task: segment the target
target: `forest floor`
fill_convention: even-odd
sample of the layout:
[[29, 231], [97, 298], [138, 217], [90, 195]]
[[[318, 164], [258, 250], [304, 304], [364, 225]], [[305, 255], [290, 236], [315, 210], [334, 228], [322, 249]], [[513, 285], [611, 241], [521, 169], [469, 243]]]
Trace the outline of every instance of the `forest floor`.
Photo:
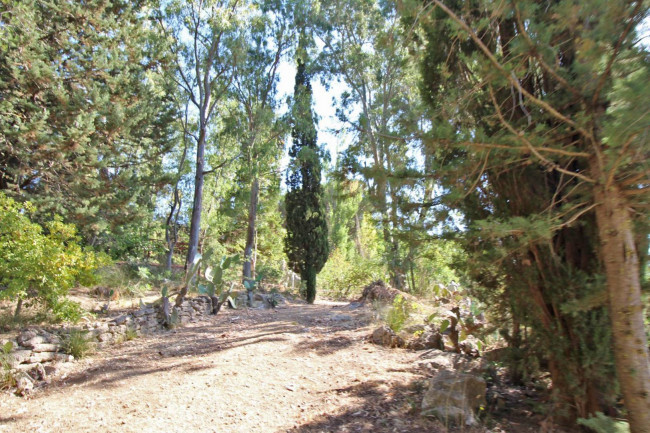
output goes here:
[[146, 336], [112, 346], [82, 360], [58, 365], [48, 384], [37, 389], [27, 399], [7, 393], [0, 394], [0, 432], [294, 432], [523, 432], [540, 432], [537, 422], [516, 419], [492, 420], [490, 428], [449, 430], [439, 422], [420, 416], [419, 408], [428, 373], [417, 366], [420, 353], [403, 349], [391, 349], [374, 345], [367, 341], [375, 319], [370, 308], [351, 308], [350, 304], [321, 301], [313, 305], [289, 302], [273, 310], [225, 310], [209, 320]]

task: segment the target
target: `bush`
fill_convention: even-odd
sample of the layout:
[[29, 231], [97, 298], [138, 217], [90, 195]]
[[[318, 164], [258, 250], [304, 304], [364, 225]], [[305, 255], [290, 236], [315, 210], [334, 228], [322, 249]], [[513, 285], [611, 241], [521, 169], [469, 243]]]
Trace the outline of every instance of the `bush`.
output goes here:
[[413, 308], [411, 304], [400, 294], [395, 297], [391, 307], [390, 306], [385, 314], [384, 319], [389, 327], [391, 329], [395, 332], [399, 332], [403, 328], [411, 313]]
[[335, 299], [347, 299], [354, 296], [359, 296], [364, 286], [377, 279], [383, 276], [381, 266], [370, 260], [365, 260], [357, 256], [355, 260], [347, 260], [345, 252], [341, 249], [336, 249], [332, 253], [326, 264], [318, 277], [318, 282], [321, 292], [325, 295]]
[[57, 319], [70, 320], [78, 320], [81, 315], [78, 305], [65, 299], [69, 290], [75, 283], [90, 284], [94, 282], [93, 270], [105, 259], [90, 252], [84, 251], [80, 246], [75, 227], [64, 223], [57, 217], [41, 226], [29, 220], [29, 215], [34, 210], [30, 203], [20, 205], [0, 192], [0, 269], [0, 285], [5, 287], [0, 293], [0, 299], [10, 299], [18, 302], [17, 309], [18, 314], [23, 301], [27, 305], [36, 304], [49, 310]]

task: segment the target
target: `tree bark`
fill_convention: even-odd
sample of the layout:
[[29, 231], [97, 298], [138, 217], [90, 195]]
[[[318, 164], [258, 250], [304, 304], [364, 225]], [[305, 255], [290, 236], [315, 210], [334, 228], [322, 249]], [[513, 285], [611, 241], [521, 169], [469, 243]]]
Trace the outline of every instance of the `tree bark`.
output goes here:
[[14, 314], [14, 318], [16, 319], [20, 316], [21, 310], [22, 309], [23, 299], [21, 298], [19, 298], [16, 306]]
[[310, 266], [306, 271], [301, 277], [305, 282], [306, 290], [306, 300], [308, 304], [312, 304], [315, 302], [316, 294], [316, 272]]
[[256, 230], [256, 221], [259, 193], [259, 179], [255, 177], [251, 186], [251, 194], [248, 217], [248, 224], [246, 242], [244, 251], [243, 274], [243, 279], [248, 280], [252, 279], [252, 260]]
[[205, 173], [204, 172], [205, 162], [204, 158], [206, 135], [205, 125], [203, 124], [200, 129], [199, 138], [197, 145], [195, 184], [193, 204], [190, 226], [190, 234], [188, 246], [188, 253], [186, 263], [186, 268], [192, 264], [196, 256], [198, 249], [202, 209], [203, 190]]
[[[621, 191], [616, 185], [597, 184], [594, 189], [595, 201], [600, 204], [596, 209], [596, 218], [600, 240], [600, 255], [605, 267], [610, 316], [612, 327], [617, 376], [628, 413], [628, 419], [632, 433], [650, 433], [650, 370], [648, 344], [644, 328], [643, 307], [641, 292], [639, 260], [635, 243], [631, 216], [627, 207]], [[594, 173], [603, 174], [597, 167]]]

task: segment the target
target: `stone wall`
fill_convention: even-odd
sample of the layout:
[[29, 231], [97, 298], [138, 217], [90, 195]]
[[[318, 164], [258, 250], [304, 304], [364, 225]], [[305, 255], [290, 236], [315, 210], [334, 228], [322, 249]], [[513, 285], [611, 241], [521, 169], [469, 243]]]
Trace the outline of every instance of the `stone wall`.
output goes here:
[[[22, 330], [14, 340], [0, 341], [3, 345], [10, 341], [13, 347], [11, 354], [13, 358], [13, 367], [18, 370], [31, 370], [35, 364], [57, 361], [72, 361], [73, 357], [62, 352], [62, 342], [66, 335], [72, 329], [87, 331], [88, 339], [100, 348], [125, 340], [129, 332], [141, 335], [164, 330], [164, 320], [162, 309], [158, 306], [147, 306], [116, 317], [97, 321], [74, 327], [65, 327], [48, 329], [32, 328]], [[189, 298], [185, 300], [178, 313], [179, 325], [204, 320], [209, 316], [211, 309], [211, 302], [209, 297], [201, 296], [196, 298]]]

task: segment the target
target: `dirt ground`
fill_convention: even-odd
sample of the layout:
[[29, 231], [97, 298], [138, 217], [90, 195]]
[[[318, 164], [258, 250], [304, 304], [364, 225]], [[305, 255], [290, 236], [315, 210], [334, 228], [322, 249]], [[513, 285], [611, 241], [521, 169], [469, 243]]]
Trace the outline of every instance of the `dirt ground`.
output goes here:
[[[28, 399], [6, 393], [0, 395], [0, 432], [335, 432], [446, 432], [446, 428], [436, 421], [421, 417], [418, 410], [427, 372], [417, 369], [418, 352], [376, 346], [366, 340], [372, 329], [372, 312], [364, 308], [351, 309], [348, 304], [322, 301], [310, 306], [299, 303], [284, 304], [273, 310], [225, 310], [210, 320], [125, 342], [73, 363], [59, 364], [49, 383], [35, 390]], [[507, 429], [488, 430], [496, 432], [527, 432], [531, 430], [510, 425]]]

